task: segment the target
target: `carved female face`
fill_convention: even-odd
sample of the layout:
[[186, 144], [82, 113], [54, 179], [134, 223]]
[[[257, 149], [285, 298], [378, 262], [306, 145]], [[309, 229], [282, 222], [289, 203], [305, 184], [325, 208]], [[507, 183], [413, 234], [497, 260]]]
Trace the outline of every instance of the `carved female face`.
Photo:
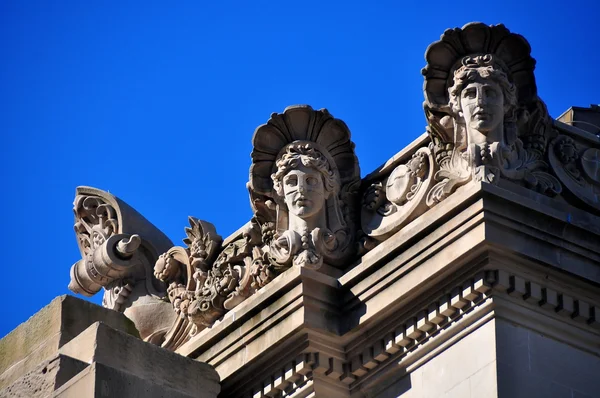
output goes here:
[[465, 86], [460, 94], [460, 107], [463, 113], [464, 118], [468, 128], [475, 130], [485, 135], [502, 125], [504, 117], [504, 98], [502, 88], [496, 83], [490, 79], [478, 79]]
[[318, 214], [324, 207], [326, 197], [324, 185], [321, 172], [310, 167], [306, 167], [301, 162], [297, 167], [289, 171], [283, 178], [283, 189], [284, 199], [290, 213], [291, 213], [303, 219], [306, 219]]

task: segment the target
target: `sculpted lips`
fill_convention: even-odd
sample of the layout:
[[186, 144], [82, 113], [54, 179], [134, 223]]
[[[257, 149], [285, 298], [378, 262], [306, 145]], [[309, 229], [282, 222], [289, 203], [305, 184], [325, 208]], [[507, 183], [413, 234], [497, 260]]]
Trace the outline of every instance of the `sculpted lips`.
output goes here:
[[473, 115], [473, 117], [475, 117], [481, 120], [486, 120], [490, 118], [490, 113], [482, 109], [477, 109]]
[[304, 207], [310, 205], [311, 201], [306, 198], [305, 196], [300, 195], [295, 198], [294, 203], [296, 205], [299, 207]]

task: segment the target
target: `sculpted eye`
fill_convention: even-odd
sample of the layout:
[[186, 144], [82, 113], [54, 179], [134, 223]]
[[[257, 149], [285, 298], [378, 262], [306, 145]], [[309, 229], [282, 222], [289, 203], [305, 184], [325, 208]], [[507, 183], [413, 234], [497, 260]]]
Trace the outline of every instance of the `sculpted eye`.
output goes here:
[[285, 180], [285, 184], [288, 186], [297, 186], [297, 177], [293, 176], [290, 176]]
[[313, 186], [317, 185], [318, 181], [317, 178], [313, 177], [308, 177], [307, 180], [306, 179], [308, 185]]
[[476, 95], [476, 91], [473, 89], [465, 89], [463, 92], [463, 97], [465, 98], [474, 99]]

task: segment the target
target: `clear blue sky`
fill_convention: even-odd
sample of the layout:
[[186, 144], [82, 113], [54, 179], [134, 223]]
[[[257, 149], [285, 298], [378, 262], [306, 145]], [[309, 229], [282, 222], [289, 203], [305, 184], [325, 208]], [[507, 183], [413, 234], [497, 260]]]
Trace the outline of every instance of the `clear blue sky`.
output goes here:
[[3, 299], [0, 305], [0, 337], [10, 331], [58, 295], [67, 293], [70, 266], [80, 258], [73, 230], [72, 200], [77, 185], [90, 185], [115, 193], [143, 214], [180, 245], [189, 214], [212, 222], [225, 237], [252, 217], [246, 188], [253, 130], [274, 112], [283, 110], [287, 105], [305, 103], [317, 108], [325, 107], [349, 125], [364, 176], [424, 132], [421, 68], [425, 65], [423, 55], [428, 44], [438, 39], [444, 30], [470, 22], [501, 23], [530, 40], [537, 63], [538, 92], [555, 118], [571, 105], [586, 106], [600, 101], [600, 1], [509, 1], [489, 2], [411, 1], [270, 2], [36, 1], [0, 1], [0, 113], [2, 192], [2, 235], [0, 241]]

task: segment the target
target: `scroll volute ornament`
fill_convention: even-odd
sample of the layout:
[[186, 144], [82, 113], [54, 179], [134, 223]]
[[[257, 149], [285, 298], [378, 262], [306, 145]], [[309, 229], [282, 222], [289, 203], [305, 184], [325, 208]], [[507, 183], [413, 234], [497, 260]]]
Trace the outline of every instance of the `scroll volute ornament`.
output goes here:
[[104, 289], [103, 306], [122, 312], [133, 321], [144, 340], [159, 344], [174, 318], [168, 304], [164, 301], [166, 286], [152, 275], [153, 266], [159, 253], [172, 245], [169, 239], [141, 215], [123, 201], [107, 192], [89, 187], [78, 187], [74, 203], [75, 223], [74, 227], [82, 259], [72, 266], [69, 289], [76, 293], [91, 296]]
[[596, 139], [586, 140], [576, 136], [571, 137], [566, 135], [561, 134], [554, 139], [551, 143], [549, 154], [550, 163], [557, 175], [570, 193], [574, 196], [579, 203], [583, 203], [596, 212], [600, 211], [600, 142]]
[[256, 220], [260, 223], [263, 235], [267, 235], [269, 242], [265, 248], [270, 262], [281, 268], [301, 266], [317, 269], [326, 264], [342, 267], [355, 250], [356, 195], [360, 180], [358, 164], [348, 128], [341, 120], [333, 118], [326, 109], [315, 111], [309, 106], [295, 106], [286, 108], [282, 114], [273, 114], [267, 123], [257, 128], [253, 138], [252, 165], [250, 171], [250, 180], [248, 184]]
[[[425, 212], [428, 208], [425, 204], [425, 199], [434, 181], [433, 177], [437, 169], [432, 151], [428, 146], [419, 149], [406, 160], [393, 163], [387, 169], [393, 167], [391, 173], [380, 181], [371, 182], [367, 180], [368, 186], [363, 197], [361, 220], [362, 229], [365, 234], [377, 241], [383, 241], [411, 221]], [[367, 250], [369, 242], [364, 242]]]

